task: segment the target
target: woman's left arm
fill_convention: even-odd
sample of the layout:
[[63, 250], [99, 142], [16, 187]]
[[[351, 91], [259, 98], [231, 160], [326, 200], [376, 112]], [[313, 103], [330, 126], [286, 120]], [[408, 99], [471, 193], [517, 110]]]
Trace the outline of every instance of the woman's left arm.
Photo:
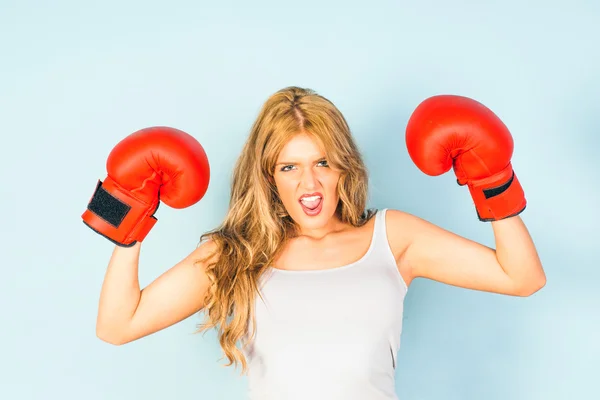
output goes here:
[[417, 277], [422, 277], [459, 287], [514, 296], [529, 296], [541, 289], [546, 283], [545, 274], [532, 239], [521, 217], [517, 216], [491, 222], [495, 237], [495, 250], [486, 246], [453, 233], [420, 218], [397, 210], [389, 210], [388, 222], [391, 237], [404, 236], [405, 245], [401, 253], [397, 255], [398, 268], [408, 282]]
[[522, 186], [513, 170], [511, 159], [514, 145], [511, 133], [499, 117], [481, 103], [463, 96], [439, 95], [425, 100], [418, 105], [408, 121], [405, 138], [410, 157], [421, 171], [429, 175], [439, 175], [453, 169], [458, 183], [469, 188], [479, 220], [491, 222], [495, 236], [495, 250], [453, 234], [417, 218], [404, 218], [396, 213], [397, 221], [392, 229], [396, 233], [405, 227], [402, 220], [406, 220], [407, 229], [399, 247], [401, 254], [396, 255], [400, 273], [409, 277], [421, 276], [458, 286], [479, 290], [519, 296], [529, 296], [544, 286], [546, 281], [543, 269], [531, 237], [519, 214], [524, 211], [527, 204]]

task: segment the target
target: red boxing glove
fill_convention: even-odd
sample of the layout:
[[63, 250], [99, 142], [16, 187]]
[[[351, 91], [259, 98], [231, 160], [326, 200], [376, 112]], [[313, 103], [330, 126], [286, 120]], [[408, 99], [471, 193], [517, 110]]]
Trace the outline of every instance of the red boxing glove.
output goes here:
[[478, 217], [482, 221], [495, 221], [520, 214], [526, 208], [526, 201], [522, 187], [512, 169], [511, 160], [513, 149], [513, 139], [507, 127], [492, 111], [477, 101], [464, 97], [452, 95], [439, 95], [427, 99], [419, 104], [409, 119], [406, 130], [406, 143], [410, 157], [419, 169], [426, 174], [436, 176], [448, 171], [453, 167], [459, 185], [467, 185], [474, 202]]
[[108, 157], [107, 164], [108, 175], [103, 182], [99, 180], [95, 191], [82, 217], [85, 224], [117, 245], [128, 247], [143, 240], [158, 220], [154, 216], [160, 200], [171, 207], [181, 209], [192, 205], [201, 200], [208, 188], [210, 173], [209, 163], [203, 147], [197, 140], [185, 132], [170, 127], [151, 127], [134, 132], [117, 144]]

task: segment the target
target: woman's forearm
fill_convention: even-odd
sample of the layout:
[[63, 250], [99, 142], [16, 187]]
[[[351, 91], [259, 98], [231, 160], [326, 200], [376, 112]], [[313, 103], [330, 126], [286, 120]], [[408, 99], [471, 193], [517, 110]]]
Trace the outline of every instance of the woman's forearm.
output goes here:
[[516, 216], [492, 222], [496, 245], [496, 258], [508, 276], [514, 281], [517, 286], [519, 291], [526, 295], [530, 295], [543, 287], [546, 282], [546, 277], [541, 262], [534, 244], [526, 226], [520, 216]]
[[99, 338], [111, 343], [118, 344], [123, 333], [130, 322], [139, 303], [140, 297], [140, 288], [138, 274], [138, 269], [140, 250], [140, 242], [129, 248], [116, 246], [109, 261], [101, 291], [98, 311], [96, 332]]

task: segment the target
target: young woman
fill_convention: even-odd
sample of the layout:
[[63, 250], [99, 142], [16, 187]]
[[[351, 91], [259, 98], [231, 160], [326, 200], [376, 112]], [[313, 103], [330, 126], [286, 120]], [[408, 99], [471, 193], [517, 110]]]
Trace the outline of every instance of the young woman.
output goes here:
[[229, 209], [220, 227], [202, 236], [200, 246], [141, 291], [138, 280], [138, 264], [141, 242], [157, 220], [153, 216], [160, 200], [174, 207], [187, 207], [200, 200], [208, 187], [209, 165], [201, 145], [184, 132], [169, 128], [153, 128], [140, 131], [123, 140], [109, 156], [107, 179], [99, 184], [83, 216], [85, 223], [117, 244], [111, 257], [101, 292], [96, 334], [103, 340], [120, 346], [172, 325], [202, 310], [207, 314], [203, 329], [218, 328], [221, 346], [230, 364], [240, 364], [249, 377], [250, 399], [344, 399], [395, 400], [394, 372], [402, 325], [403, 301], [412, 279], [422, 277], [465, 288], [517, 296], [529, 296], [545, 285], [545, 276], [530, 235], [518, 214], [526, 207], [524, 193], [511, 167], [512, 140], [505, 126], [489, 110], [473, 100], [456, 96], [439, 96], [424, 101], [411, 116], [405, 137], [411, 158], [425, 173], [436, 175], [454, 168], [459, 183], [469, 186], [480, 221], [490, 221], [497, 241], [495, 250], [452, 233], [400, 210], [367, 210], [367, 172], [344, 117], [330, 101], [308, 89], [288, 87], [272, 95], [263, 106], [234, 170]]

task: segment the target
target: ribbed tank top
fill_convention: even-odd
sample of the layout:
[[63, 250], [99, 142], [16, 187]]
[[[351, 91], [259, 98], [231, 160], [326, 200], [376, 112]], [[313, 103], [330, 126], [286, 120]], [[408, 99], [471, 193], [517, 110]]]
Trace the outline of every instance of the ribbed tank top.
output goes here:
[[249, 399], [254, 400], [398, 400], [395, 391], [395, 377], [396, 357], [399, 349], [403, 315], [403, 305], [407, 287], [398, 270], [387, 239], [385, 218], [386, 208], [376, 213], [371, 242], [365, 254], [355, 262], [332, 269], [303, 271], [290, 271], [271, 268], [261, 279], [260, 294], [255, 301], [255, 337], [245, 350], [249, 365], [248, 375]]

